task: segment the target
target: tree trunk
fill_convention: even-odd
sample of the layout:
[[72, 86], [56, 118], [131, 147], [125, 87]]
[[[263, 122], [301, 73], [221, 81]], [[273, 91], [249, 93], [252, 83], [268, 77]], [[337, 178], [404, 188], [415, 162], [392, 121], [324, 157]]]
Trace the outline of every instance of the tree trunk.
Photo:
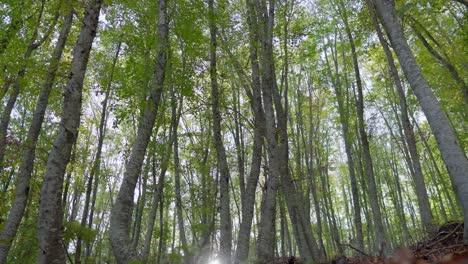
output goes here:
[[137, 261], [141, 259], [136, 250], [131, 247], [130, 238], [130, 226], [133, 208], [133, 199], [136, 183], [140, 174], [145, 154], [152, 132], [158, 111], [165, 75], [167, 58], [168, 30], [167, 5], [166, 0], [159, 0], [158, 11], [159, 16], [158, 21], [158, 38], [156, 60], [156, 67], [151, 87], [149, 98], [147, 100], [143, 116], [138, 128], [137, 136], [133, 145], [131, 153], [117, 199], [111, 213], [109, 234], [112, 248], [115, 256], [118, 263], [126, 263], [130, 261]]
[[249, 176], [247, 180], [246, 187], [242, 204], [242, 220], [238, 236], [235, 264], [242, 263], [247, 260], [249, 253], [250, 236], [254, 210], [256, 190], [260, 173], [260, 168], [262, 159], [262, 155], [264, 132], [264, 116], [262, 104], [260, 81], [260, 73], [258, 61], [258, 53], [256, 43], [258, 43], [258, 27], [254, 4], [252, 0], [247, 1], [247, 20], [249, 25], [250, 53], [252, 72], [252, 94], [251, 105], [254, 116], [254, 134], [251, 165]]
[[[468, 160], [458, 142], [454, 132], [450, 125], [448, 118], [441, 108], [436, 97], [425, 79], [405, 39], [400, 21], [398, 19], [393, 1], [385, 0], [374, 0], [379, 15], [386, 31], [390, 39], [391, 44], [397, 55], [404, 73], [410, 84], [427, 118], [429, 124], [435, 137], [443, 159], [450, 175], [451, 179], [462, 205], [464, 214], [464, 222], [468, 224], [468, 177], [465, 176], [468, 169]], [[468, 228], [464, 228], [464, 243], [468, 245]]]
[[365, 129], [364, 114], [364, 103], [362, 83], [354, 40], [351, 30], [349, 26], [345, 7], [342, 0], [340, 0], [340, 8], [347, 36], [350, 43], [357, 89], [358, 95], [356, 102], [356, 106], [358, 121], [358, 130], [361, 140], [366, 174], [371, 207], [372, 209], [374, 223], [376, 235], [376, 249], [384, 253], [386, 249], [385, 242], [385, 233], [382, 220], [381, 212], [378, 201], [377, 188], [375, 181], [375, 176], [372, 161], [367, 133]]
[[272, 90], [277, 88], [272, 59], [273, 53], [271, 45], [274, 8], [274, 1], [269, 1], [271, 13], [270, 15], [265, 2], [255, 4], [257, 17], [259, 17], [259, 25], [258, 30], [260, 32], [260, 43], [254, 44], [262, 47], [262, 56], [261, 60], [262, 70], [262, 79], [261, 86], [265, 117], [265, 136], [267, 140], [268, 166], [269, 170], [265, 185], [264, 197], [261, 208], [261, 216], [259, 224], [259, 231], [256, 246], [257, 263], [266, 263], [274, 257], [274, 246], [276, 241], [275, 237], [276, 197], [280, 175], [278, 161], [280, 158], [278, 148], [279, 148], [275, 134], [276, 128], [272, 94]]
[[163, 167], [159, 177], [159, 183], [156, 184], [156, 171], [154, 157], [153, 158], [152, 165], [153, 169], [152, 170], [154, 187], [155, 189], [153, 193], [153, 197], [151, 210], [148, 216], [147, 228], [142, 255], [142, 262], [147, 263], [149, 256], [152, 238], [153, 236], [154, 225], [156, 220], [158, 206], [159, 206], [162, 195], [164, 188], [164, 184], [166, 168], [165, 170]]
[[338, 110], [340, 118], [340, 122], [342, 130], [342, 134], [344, 142], [348, 166], [348, 170], [350, 178], [352, 198], [353, 202], [354, 218], [354, 223], [356, 231], [356, 236], [357, 246], [359, 250], [364, 250], [363, 233], [362, 228], [361, 213], [361, 209], [358, 186], [355, 173], [354, 160], [352, 152], [352, 146], [350, 140], [350, 136], [348, 124], [349, 120], [346, 110], [344, 102], [344, 97], [342, 85], [339, 75], [337, 52], [332, 50], [335, 74], [336, 77], [333, 78], [331, 70], [331, 66], [329, 64], [327, 56], [325, 57], [329, 74], [332, 79], [334, 89], [338, 106]]
[[62, 204], [61, 199], [63, 180], [67, 165], [70, 159], [72, 149], [77, 137], [82, 105], [82, 96], [83, 82], [92, 45], [97, 29], [102, 0], [93, 0], [88, 2], [85, 13], [83, 25], [77, 43], [73, 52], [73, 57], [71, 65], [71, 70], [64, 95], [64, 103], [60, 129], [48, 158], [41, 193], [38, 224], [39, 252], [38, 263], [65, 263], [65, 255], [62, 238]]
[[[174, 123], [173, 130], [173, 135], [174, 139], [173, 144], [174, 152], [173, 150], [174, 166], [174, 180], [176, 200], [177, 219], [177, 223], [179, 230], [179, 236], [184, 254], [185, 261], [189, 260], [189, 250], [187, 240], [185, 233], [185, 228], [183, 214], [183, 206], [181, 193], [180, 180], [180, 165], [179, 156], [178, 133], [178, 125], [181, 114], [182, 107], [183, 103], [183, 98], [181, 94], [180, 96], [179, 103], [177, 103], [175, 92], [173, 89], [172, 93], [171, 104], [172, 116], [178, 120]], [[177, 106], [179, 108], [177, 111]]]
[[15, 193], [15, 198], [8, 217], [0, 236], [0, 263], [5, 263], [11, 243], [15, 236], [24, 213], [28, 199], [30, 187], [30, 183], [35, 157], [36, 143], [40, 133], [51, 90], [54, 82], [60, 59], [72, 24], [73, 12], [69, 6], [70, 10], [65, 17], [61, 31], [50, 60], [50, 63], [43, 86], [36, 105], [26, 141], [25, 148], [22, 154], [22, 160], [17, 177]]
[[211, 88], [212, 104], [213, 124], [214, 142], [217, 154], [217, 166], [220, 173], [220, 181], [219, 183], [220, 193], [220, 259], [222, 263], [231, 263], [232, 234], [232, 227], [230, 209], [230, 204], [229, 185], [230, 177], [225, 148], [223, 144], [221, 122], [221, 114], [219, 110], [220, 101], [219, 96], [219, 91], [217, 79], [217, 61], [216, 57], [217, 43], [217, 39], [216, 14], [214, 8], [214, 0], [208, 0], [209, 10], [209, 23], [211, 39], [210, 46], [210, 72]]

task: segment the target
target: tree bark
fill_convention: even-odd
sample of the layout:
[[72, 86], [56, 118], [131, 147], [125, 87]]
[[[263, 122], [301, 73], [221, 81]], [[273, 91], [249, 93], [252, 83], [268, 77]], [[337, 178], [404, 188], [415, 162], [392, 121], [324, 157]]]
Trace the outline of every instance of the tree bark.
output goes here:
[[280, 175], [278, 160], [280, 160], [276, 135], [276, 124], [273, 102], [272, 90], [277, 88], [276, 79], [274, 73], [274, 65], [271, 59], [273, 57], [271, 43], [273, 31], [274, 0], [269, 2], [271, 13], [269, 11], [266, 2], [257, 2], [255, 5], [257, 14], [259, 21], [260, 43], [255, 44], [262, 47], [261, 67], [262, 71], [261, 80], [261, 86], [265, 117], [265, 135], [267, 142], [268, 164], [269, 169], [265, 183], [264, 198], [262, 202], [257, 242], [256, 243], [256, 253], [257, 257], [256, 261], [259, 263], [266, 263], [274, 257], [275, 233], [276, 201], [276, 197]]
[[[422, 73], [404, 36], [402, 27], [395, 10], [394, 2], [387, 0], [374, 0], [379, 15], [386, 31], [390, 39], [391, 44], [399, 60], [404, 73], [410, 84], [427, 118], [429, 124], [435, 137], [443, 159], [446, 165], [452, 181], [463, 208], [464, 216], [464, 222], [468, 224], [468, 177], [465, 176], [468, 169], [468, 160], [458, 142], [455, 134], [449, 122], [448, 118], [441, 108], [434, 93], [429, 86]], [[468, 245], [468, 227], [464, 231], [464, 243]]]
[[38, 263], [42, 264], [51, 263], [65, 263], [65, 255], [62, 238], [62, 204], [61, 199], [63, 180], [67, 165], [70, 159], [72, 149], [77, 137], [82, 105], [82, 96], [83, 82], [91, 49], [98, 25], [98, 21], [102, 0], [93, 0], [88, 2], [85, 13], [83, 24], [78, 41], [74, 49], [71, 70], [64, 94], [64, 103], [59, 132], [55, 140], [46, 165], [46, 169], [42, 186], [41, 191], [38, 226], [39, 250]]
[[159, 16], [158, 21], [158, 38], [156, 60], [156, 67], [151, 87], [150, 95], [147, 101], [142, 119], [138, 127], [137, 136], [133, 145], [131, 153], [117, 199], [111, 213], [109, 234], [112, 248], [115, 256], [118, 263], [126, 263], [130, 261], [137, 261], [141, 260], [140, 256], [131, 246], [129, 234], [133, 208], [133, 199], [136, 183], [142, 168], [143, 161], [145, 154], [152, 132], [158, 111], [161, 96], [165, 77], [167, 57], [168, 35], [167, 0], [159, 0], [158, 11]]

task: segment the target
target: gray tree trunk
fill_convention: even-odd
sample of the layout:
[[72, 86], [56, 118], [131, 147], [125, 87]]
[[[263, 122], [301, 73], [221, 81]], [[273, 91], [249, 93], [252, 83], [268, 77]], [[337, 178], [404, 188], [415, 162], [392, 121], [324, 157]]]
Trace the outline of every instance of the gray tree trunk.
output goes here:
[[293, 181], [289, 173], [288, 162], [287, 110], [287, 97], [283, 106], [281, 100], [281, 96], [277, 88], [273, 55], [273, 34], [275, 7], [275, 0], [270, 0], [268, 7], [266, 2], [262, 2], [257, 6], [260, 19], [259, 22], [262, 33], [261, 37], [262, 57], [262, 87], [265, 118], [265, 133], [268, 144], [267, 147], [270, 173], [266, 183], [265, 199], [262, 208], [262, 216], [260, 220], [259, 234], [257, 242], [257, 254], [259, 262], [266, 262], [274, 256], [275, 240], [276, 195], [280, 178], [286, 201], [294, 232], [301, 256], [307, 262], [315, 260], [319, 261], [321, 257], [313, 234], [308, 216], [304, 211], [302, 197], [298, 195]]
[[92, 45], [97, 29], [102, 0], [93, 0], [88, 2], [79, 38], [73, 52], [73, 57], [71, 65], [71, 70], [64, 94], [64, 103], [60, 128], [47, 161], [43, 184], [42, 183], [38, 225], [39, 249], [38, 263], [42, 264], [59, 263], [65, 263], [65, 252], [63, 247], [62, 234], [62, 194], [63, 180], [67, 165], [70, 159], [72, 149], [77, 137], [80, 121], [82, 102], [82, 94], [83, 82]]
[[[156, 220], [158, 206], [159, 206], [162, 195], [164, 188], [164, 184], [166, 169], [163, 167], [159, 177], [159, 181], [157, 185], [154, 186], [155, 190], [153, 194], [152, 205], [150, 213], [148, 216], [147, 227], [143, 249], [142, 254], [142, 262], [147, 263], [149, 256], [152, 238], [153, 236], [154, 225]], [[156, 184], [156, 171], [153, 157], [153, 183]]]
[[216, 14], [214, 10], [214, 0], [208, 0], [209, 10], [209, 23], [211, 39], [210, 46], [210, 71], [211, 89], [212, 103], [213, 125], [214, 140], [217, 156], [217, 166], [220, 173], [219, 190], [220, 188], [220, 260], [224, 263], [231, 263], [232, 233], [232, 227], [230, 209], [230, 200], [229, 187], [230, 175], [226, 157], [226, 153], [222, 137], [221, 119], [221, 114], [219, 110], [220, 99], [219, 98], [219, 89], [217, 79], [217, 61], [216, 57], [217, 43], [217, 39]]
[[185, 259], [187, 262], [189, 254], [189, 250], [186, 236], [184, 220], [183, 215], [183, 206], [181, 193], [180, 178], [180, 163], [179, 156], [178, 133], [178, 127], [183, 103], [183, 99], [182, 94], [178, 103], [174, 91], [172, 91], [171, 106], [172, 115], [176, 120], [173, 126], [173, 142], [174, 174], [175, 187], [177, 218], [177, 223], [179, 230], [179, 236], [184, 254]]
[[[403, 29], [397, 15], [393, 1], [385, 0], [374, 0], [379, 15], [386, 31], [390, 39], [391, 44], [399, 60], [404, 73], [410, 84], [425, 114], [436, 139], [438, 145], [443, 159], [446, 165], [452, 181], [463, 208], [464, 216], [464, 222], [468, 224], [468, 179], [467, 175], [468, 167], [468, 160], [458, 142], [455, 134], [450, 125], [448, 118], [441, 108], [434, 93], [429, 86], [422, 73], [404, 36]], [[468, 245], [468, 228], [464, 228], [464, 242]]]
[[17, 178], [14, 201], [3, 229], [0, 235], [0, 264], [6, 263], [6, 259], [8, 254], [11, 243], [15, 236], [18, 229], [27, 204], [30, 186], [29, 182], [32, 174], [35, 157], [36, 143], [38, 139], [41, 129], [50, 94], [62, 54], [72, 23], [73, 15], [73, 11], [70, 9], [66, 16], [51, 58], [50, 63], [43, 86], [36, 105], [26, 141], [25, 148], [22, 154], [22, 159]]
[[235, 263], [242, 263], [247, 260], [249, 253], [250, 236], [254, 211], [255, 199], [255, 194], [259, 177], [262, 158], [262, 154], [264, 134], [264, 117], [261, 94], [260, 79], [260, 73], [258, 61], [258, 56], [257, 45], [259, 36], [257, 31], [258, 27], [253, 0], [247, 1], [247, 18], [249, 26], [250, 50], [250, 55], [252, 71], [251, 77], [252, 79], [252, 94], [251, 105], [254, 116], [254, 134], [251, 164], [249, 176], [247, 180], [246, 187], [242, 204], [242, 221], [240, 227], [238, 236]]
[[167, 6], [166, 0], [159, 0], [158, 11], [158, 38], [156, 60], [156, 67], [151, 87], [149, 98], [147, 100], [146, 105], [142, 119], [139, 124], [136, 138], [132, 148], [130, 158], [127, 164], [123, 179], [118, 196], [111, 213], [109, 234], [112, 248], [115, 256], [118, 263], [124, 263], [141, 260], [139, 254], [131, 247], [130, 238], [130, 225], [132, 217], [133, 205], [133, 199], [136, 183], [141, 172], [144, 156], [151, 136], [158, 110], [165, 76], [167, 57], [168, 35], [168, 29]]
[[257, 257], [256, 261], [259, 263], [266, 263], [274, 257], [274, 246], [276, 241], [275, 237], [276, 197], [280, 175], [280, 170], [278, 145], [276, 135], [276, 124], [273, 102], [273, 89], [277, 89], [276, 79], [274, 74], [274, 65], [271, 59], [273, 57], [271, 44], [274, 14], [274, 1], [268, 1], [270, 5], [271, 15], [265, 2], [257, 2], [256, 7], [257, 16], [259, 20], [260, 43], [255, 44], [262, 47], [261, 67], [262, 71], [261, 86], [265, 117], [265, 135], [267, 142], [268, 164], [269, 170], [265, 184], [264, 197], [261, 208], [261, 215], [258, 230], [258, 236], [256, 244], [256, 253]]

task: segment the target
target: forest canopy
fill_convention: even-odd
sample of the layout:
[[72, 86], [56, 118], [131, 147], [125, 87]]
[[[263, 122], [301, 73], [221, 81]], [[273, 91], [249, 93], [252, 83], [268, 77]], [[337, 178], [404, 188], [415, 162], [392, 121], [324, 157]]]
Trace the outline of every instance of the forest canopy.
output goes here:
[[[0, 263], [212, 263], [291, 263], [295, 259], [301, 263], [325, 263], [341, 256], [384, 256], [434, 236], [445, 223], [460, 223], [453, 232], [468, 221], [468, 52], [468, 1], [460, 0], [114, 0], [2, 0], [0, 12]], [[467, 249], [468, 228], [461, 228], [460, 239], [452, 248]]]

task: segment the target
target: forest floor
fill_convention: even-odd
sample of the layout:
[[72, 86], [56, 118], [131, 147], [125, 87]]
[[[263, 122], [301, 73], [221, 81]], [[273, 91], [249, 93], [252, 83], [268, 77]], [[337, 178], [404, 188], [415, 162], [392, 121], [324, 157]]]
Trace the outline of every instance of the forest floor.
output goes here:
[[[426, 240], [406, 248], [396, 249], [392, 256], [376, 257], [367, 256], [361, 257], [341, 257], [324, 264], [468, 264], [468, 245], [463, 245], [463, 223], [450, 222], [440, 227], [437, 234]], [[271, 264], [297, 264], [302, 263], [299, 258], [291, 257], [283, 257], [276, 260]]]

